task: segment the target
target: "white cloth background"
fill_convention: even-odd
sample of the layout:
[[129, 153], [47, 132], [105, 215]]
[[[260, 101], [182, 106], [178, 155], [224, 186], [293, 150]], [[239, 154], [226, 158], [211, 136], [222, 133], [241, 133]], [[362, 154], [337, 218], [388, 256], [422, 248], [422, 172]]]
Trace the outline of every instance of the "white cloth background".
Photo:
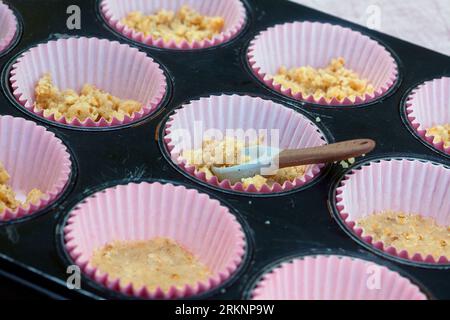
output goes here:
[[290, 0], [365, 26], [371, 27], [379, 31], [413, 43], [450, 56], [450, 0]]

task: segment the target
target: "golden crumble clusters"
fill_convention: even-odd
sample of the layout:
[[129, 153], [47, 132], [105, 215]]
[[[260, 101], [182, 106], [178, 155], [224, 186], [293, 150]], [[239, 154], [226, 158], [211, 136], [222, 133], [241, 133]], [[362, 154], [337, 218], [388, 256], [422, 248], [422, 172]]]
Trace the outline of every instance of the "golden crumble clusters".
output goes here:
[[433, 127], [426, 130], [426, 136], [434, 136], [434, 143], [438, 143], [442, 142], [444, 143], [444, 147], [446, 148], [450, 147], [450, 124], [446, 124], [442, 125], [438, 125]]
[[374, 94], [374, 87], [364, 79], [360, 79], [358, 74], [349, 69], [345, 68], [345, 61], [343, 57], [332, 59], [327, 68], [314, 68], [310, 66], [304, 66], [297, 68], [288, 69], [282, 65], [278, 72], [273, 78], [275, 83], [279, 84], [286, 89], [291, 89], [293, 94], [300, 93], [305, 97], [312, 96], [316, 99], [325, 98], [328, 102], [335, 98], [340, 101], [347, 98], [354, 102], [357, 97], [362, 97], [366, 94]]
[[40, 190], [36, 189], [31, 190], [28, 194], [25, 203], [23, 203], [16, 199], [16, 195], [14, 191], [8, 184], [10, 177], [8, 173], [0, 161], [0, 216], [7, 208], [13, 211], [22, 206], [27, 206], [30, 204], [35, 204], [42, 198], [43, 194]]
[[147, 241], [116, 241], [105, 246], [95, 251], [91, 260], [92, 265], [96, 267], [101, 271], [107, 273], [114, 279], [119, 278], [122, 284], [131, 283], [137, 288], [146, 287], [150, 290], [154, 290], [159, 287], [166, 292], [173, 286], [181, 288], [187, 285], [194, 285], [201, 281], [207, 280], [211, 274], [210, 270], [205, 266], [195, 257], [181, 246], [172, 240], [165, 238], [157, 238]]
[[[186, 160], [188, 164], [195, 166], [198, 171], [206, 173], [206, 178], [209, 179], [215, 175], [211, 170], [212, 166], [221, 167], [227, 167], [237, 165], [251, 161], [251, 158], [241, 153], [242, 148], [247, 147], [256, 146], [262, 143], [262, 138], [247, 144], [243, 141], [233, 137], [228, 137], [220, 141], [208, 139], [204, 140], [200, 149], [183, 151], [182, 158]], [[297, 178], [304, 176], [306, 172], [306, 166], [297, 166], [293, 167], [279, 169], [275, 175], [268, 177], [264, 177], [260, 175], [246, 178], [241, 181], [246, 189], [253, 184], [259, 190], [266, 184], [270, 186], [277, 182], [282, 185], [285, 181], [293, 181]]]
[[188, 6], [184, 4], [176, 13], [172, 11], [161, 10], [152, 15], [146, 15], [141, 12], [130, 12], [127, 16], [123, 18], [121, 22], [128, 27], [144, 34], [144, 36], [151, 36], [155, 39], [162, 39], [166, 42], [172, 40], [179, 43], [185, 40], [191, 43], [195, 41], [201, 41], [207, 39], [211, 39], [216, 35], [221, 33], [224, 27], [225, 22], [222, 17], [212, 17], [204, 16]]
[[45, 74], [38, 82], [35, 89], [35, 108], [38, 110], [43, 110], [45, 116], [49, 116], [54, 115], [57, 120], [64, 117], [69, 121], [76, 119], [82, 122], [89, 118], [98, 123], [102, 117], [109, 122], [116, 118], [122, 121], [126, 115], [131, 116], [142, 109], [142, 104], [133, 100], [122, 100], [103, 91], [90, 84], [85, 84], [82, 89], [80, 94], [71, 89], [61, 91], [54, 85], [50, 74]]
[[415, 214], [406, 214], [401, 212], [387, 211], [370, 215], [357, 221], [357, 225], [363, 229], [364, 235], [369, 235], [373, 237], [374, 241], [382, 241], [387, 247], [391, 246], [399, 250], [406, 250], [409, 254], [420, 253], [424, 256], [430, 254], [436, 259], [442, 256], [450, 258], [450, 226], [439, 226], [434, 219]]

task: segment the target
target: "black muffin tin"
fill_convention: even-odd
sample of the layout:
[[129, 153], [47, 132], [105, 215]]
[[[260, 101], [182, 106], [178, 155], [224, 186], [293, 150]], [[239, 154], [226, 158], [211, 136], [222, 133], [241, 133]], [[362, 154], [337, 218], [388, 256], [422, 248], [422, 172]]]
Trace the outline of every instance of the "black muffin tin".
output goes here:
[[[247, 24], [241, 33], [230, 42], [208, 49], [189, 51], [164, 50], [135, 43], [110, 29], [99, 14], [99, 1], [91, 0], [11, 0], [6, 1], [18, 16], [20, 27], [14, 47], [0, 55], [0, 67], [2, 71], [2, 94], [0, 98], [0, 114], [26, 118], [46, 127], [57, 135], [70, 149], [73, 165], [71, 181], [63, 196], [51, 207], [28, 218], [0, 224], [0, 274], [57, 298], [127, 298], [107, 290], [84, 277], [81, 290], [69, 290], [66, 286], [66, 268], [71, 262], [64, 249], [62, 230], [69, 211], [86, 196], [106, 187], [131, 181], [167, 181], [188, 186], [209, 194], [231, 208], [243, 225], [248, 239], [247, 254], [238, 272], [221, 287], [195, 298], [238, 299], [246, 298], [260, 276], [278, 262], [294, 257], [311, 254], [342, 254], [368, 259], [388, 267], [413, 280], [430, 299], [450, 299], [450, 273], [447, 267], [426, 267], [387, 256], [354, 239], [342, 229], [333, 209], [333, 189], [346, 170], [337, 164], [327, 168], [316, 181], [303, 188], [283, 194], [259, 196], [245, 195], [222, 191], [198, 182], [182, 172], [171, 163], [161, 137], [164, 124], [170, 114], [183, 103], [203, 96], [226, 93], [244, 94], [268, 98], [307, 115], [313, 119], [320, 117], [319, 126], [331, 142], [355, 138], [371, 138], [377, 141], [377, 148], [369, 157], [376, 158], [397, 156], [419, 158], [450, 165], [450, 157], [435, 151], [419, 141], [405, 125], [402, 106], [406, 93], [420, 82], [450, 74], [450, 58], [440, 54], [290, 2], [279, 0], [245, 0], [248, 17]], [[84, 130], [62, 127], [38, 118], [21, 108], [12, 97], [8, 79], [10, 66], [21, 52], [39, 43], [68, 36], [84, 36], [111, 39], [134, 46], [147, 53], [163, 66], [169, 81], [169, 90], [160, 110], [146, 119], [123, 128], [111, 130]], [[273, 25], [297, 20], [328, 22], [352, 28], [377, 40], [391, 51], [399, 64], [399, 79], [388, 95], [371, 103], [355, 107], [324, 107], [305, 104], [285, 97], [261, 84], [251, 72], [246, 57], [249, 42], [261, 31]], [[67, 7], [74, 3], [81, 7], [82, 29], [71, 31], [66, 28]], [[371, 158], [363, 158], [361, 163]]]

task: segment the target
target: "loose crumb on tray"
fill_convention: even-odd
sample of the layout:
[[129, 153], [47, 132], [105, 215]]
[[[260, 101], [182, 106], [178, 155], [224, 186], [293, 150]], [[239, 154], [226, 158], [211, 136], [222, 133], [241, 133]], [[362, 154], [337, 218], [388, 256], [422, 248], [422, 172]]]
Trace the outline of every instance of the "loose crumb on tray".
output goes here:
[[363, 235], [373, 237], [374, 242], [381, 241], [387, 247], [391, 246], [395, 248], [399, 251], [405, 250], [411, 255], [419, 252], [423, 256], [430, 254], [437, 260], [442, 256], [450, 258], [450, 226], [444, 226], [438, 225], [434, 219], [430, 217], [426, 217], [416, 214], [406, 214], [401, 212], [389, 211], [383, 211], [383, 212], [372, 214], [357, 221], [357, 225], [363, 229]]
[[171, 287], [183, 288], [186, 285], [195, 285], [199, 282], [207, 280], [211, 275], [211, 271], [204, 265], [193, 255], [173, 240], [165, 238], [157, 238], [147, 241], [117, 241], [110, 243], [94, 252], [91, 261], [92, 265], [96, 267], [101, 271], [107, 273], [111, 279], [119, 279], [122, 284], [132, 283], [135, 288], [147, 287], [149, 290], [153, 291], [160, 287], [164, 292], [168, 292]]
[[184, 40], [190, 43], [195, 41], [210, 40], [216, 35], [220, 34], [224, 28], [225, 22], [224, 18], [220, 17], [211, 17], [202, 15], [185, 4], [176, 13], [173, 11], [161, 10], [151, 15], [146, 15], [139, 11], [131, 12], [121, 20], [123, 24], [136, 31], [141, 32], [146, 36], [150, 36], [155, 39], [162, 39], [167, 42], [173, 40], [178, 44]]
[[345, 59], [341, 57], [336, 59], [332, 59], [328, 66], [324, 68], [314, 68], [310, 66], [305, 66], [288, 69], [284, 66], [280, 67], [277, 74], [273, 78], [275, 83], [279, 84], [286, 89], [291, 89], [293, 94], [301, 93], [305, 97], [312, 96], [316, 99], [324, 98], [329, 102], [334, 98], [342, 102], [346, 97], [354, 102], [357, 97], [363, 97], [367, 94], [374, 94], [374, 86], [366, 80], [360, 78], [358, 74], [349, 69], [345, 68]]
[[103, 118], [110, 123], [114, 118], [123, 121], [126, 116], [131, 116], [142, 109], [142, 104], [133, 100], [123, 100], [101, 90], [90, 84], [85, 84], [79, 94], [71, 89], [61, 91], [53, 83], [51, 74], [45, 74], [38, 82], [35, 89], [35, 109], [44, 112], [44, 116], [48, 117], [52, 115], [58, 120], [64, 117], [69, 121], [76, 119], [82, 122], [87, 119], [91, 119], [95, 122], [99, 121]]
[[3, 213], [7, 209], [14, 211], [20, 207], [27, 207], [31, 204], [36, 204], [43, 197], [43, 193], [37, 189], [32, 189], [28, 194], [24, 203], [16, 198], [16, 194], [12, 188], [8, 184], [10, 180], [10, 176], [0, 161], [0, 217]]
[[352, 157], [353, 158], [348, 158], [350, 159], [340, 161], [339, 164], [342, 168], [346, 169], [348, 168], [355, 163], [356, 159]]
[[434, 136], [434, 143], [439, 143], [443, 142], [445, 148], [446, 148], [450, 147], [450, 124], [445, 124], [443, 125], [438, 125], [433, 127], [426, 130], [426, 136]]
[[[187, 150], [181, 153], [182, 158], [186, 160], [188, 164], [195, 166], [197, 171], [205, 173], [207, 180], [215, 176], [211, 170], [213, 166], [220, 167], [227, 167], [237, 165], [251, 161], [250, 157], [241, 153], [241, 150], [245, 147], [257, 146], [261, 144], [262, 138], [260, 138], [256, 141], [246, 142], [233, 137], [228, 137], [223, 140], [217, 140], [205, 139], [202, 144], [201, 148], [194, 150]], [[297, 166], [278, 169], [275, 175], [269, 176], [256, 175], [252, 177], [245, 178], [241, 181], [245, 189], [253, 185], [259, 190], [265, 185], [272, 186], [276, 183], [282, 185], [287, 181], [293, 181], [304, 176], [306, 172], [307, 166]]]

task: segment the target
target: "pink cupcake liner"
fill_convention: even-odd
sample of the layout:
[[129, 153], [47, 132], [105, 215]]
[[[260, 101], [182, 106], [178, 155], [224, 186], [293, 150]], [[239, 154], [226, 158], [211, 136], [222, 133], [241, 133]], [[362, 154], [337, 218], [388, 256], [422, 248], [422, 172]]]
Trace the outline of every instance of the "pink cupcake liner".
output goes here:
[[[102, 39], [81, 37], [77, 38], [61, 39], [44, 43], [32, 48], [23, 54], [12, 67], [10, 80], [14, 95], [17, 101], [28, 110], [45, 119], [62, 124], [78, 127], [113, 127], [133, 123], [154, 112], [160, 104], [166, 93], [167, 83], [164, 73], [158, 64], [144, 53], [127, 45]], [[86, 119], [83, 123], [77, 119], [70, 121], [64, 117], [58, 120], [53, 115], [46, 117], [43, 112], [34, 108], [35, 87], [39, 79], [50, 71], [54, 83], [61, 90], [70, 88], [79, 92], [84, 84], [89, 83], [109, 93], [122, 99], [133, 99], [143, 104], [143, 108], [131, 116], [126, 116], [123, 121], [115, 118], [110, 123], [103, 118], [96, 122], [91, 119]]]
[[450, 123], [450, 77], [443, 77], [441, 78], [426, 82], [414, 89], [408, 97], [406, 103], [406, 109], [407, 117], [411, 126], [423, 140], [435, 147], [437, 149], [449, 155], [450, 155], [450, 147], [445, 148], [444, 142], [434, 143], [434, 136], [426, 136], [426, 130], [436, 125], [446, 124]]
[[448, 264], [450, 257], [442, 257], [435, 259], [432, 255], [404, 251], [386, 245], [379, 241], [375, 242], [370, 234], [365, 234], [361, 228], [357, 226], [355, 221], [372, 214], [388, 210], [399, 211], [411, 214], [421, 214], [422, 216], [434, 218], [439, 225], [450, 225], [450, 169], [442, 165], [417, 160], [405, 159], [391, 159], [371, 162], [367, 165], [352, 171], [345, 176], [336, 192], [336, 208], [348, 228], [358, 237], [375, 248], [384, 252], [389, 255], [413, 261], [418, 263], [439, 264]]
[[71, 171], [71, 162], [69, 153], [63, 143], [52, 133], [30, 121], [27, 121], [21, 118], [14, 118], [10, 116], [0, 116], [0, 160], [1, 161], [11, 177], [9, 184], [16, 193], [18, 197], [25, 199], [28, 192], [35, 188], [41, 190], [44, 194], [43, 198], [36, 204], [30, 204], [28, 207], [22, 206], [13, 211], [9, 209], [0, 214], [0, 221], [3, 222], [24, 217], [29, 216], [43, 209], [53, 203], [63, 191], [69, 180]]
[[[84, 273], [99, 283], [112, 290], [128, 295], [140, 298], [162, 298], [166, 299], [191, 297], [208, 291], [219, 286], [232, 276], [242, 262], [246, 247], [245, 236], [240, 225], [230, 211], [216, 200], [195, 190], [169, 184], [143, 182], [117, 186], [97, 193], [88, 198], [72, 211], [65, 227], [65, 247], [76, 264], [81, 267]], [[172, 287], [167, 293], [160, 288], [152, 292], [145, 287], [140, 288], [113, 278], [91, 265], [90, 260], [94, 250], [116, 240], [149, 240], [158, 237], [169, 238], [184, 246], [212, 271], [213, 275], [209, 279], [194, 286], [187, 285], [182, 288]]]
[[17, 31], [17, 27], [18, 23], [13, 11], [5, 4], [0, 1], [0, 53], [8, 48], [15, 36]]
[[333, 255], [321, 255], [299, 258], [282, 264], [263, 277], [252, 293], [252, 299], [257, 300], [427, 300], [426, 295], [412, 282], [398, 273], [378, 264], [360, 259], [350, 257]]
[[[251, 42], [248, 52], [249, 63], [255, 75], [264, 83], [271, 88], [291, 98], [321, 105], [340, 106], [346, 106], [367, 103], [383, 96], [395, 84], [398, 74], [398, 68], [395, 59], [384, 47], [374, 40], [356, 31], [336, 25], [316, 22], [293, 22], [274, 26], [262, 32]], [[324, 98], [316, 99], [312, 96], [304, 96], [300, 93], [295, 93], [275, 83], [272, 77], [276, 74], [279, 68], [283, 65], [288, 68], [305, 66], [309, 65], [316, 68], [323, 67], [329, 64], [332, 58], [343, 57], [346, 62], [346, 66], [359, 74], [361, 78], [369, 80], [375, 88], [374, 95], [367, 94], [363, 97], [357, 97], [354, 102], [347, 98], [342, 101], [335, 99], [328, 101]]]
[[[100, 5], [102, 13], [108, 24], [114, 29], [128, 38], [141, 43], [152, 46], [169, 49], [180, 49], [185, 50], [206, 48], [219, 45], [228, 41], [235, 37], [244, 27], [246, 20], [246, 10], [243, 4], [240, 0], [229, 0], [225, 1], [219, 0], [155, 0], [149, 1], [143, 0], [137, 1], [103, 0]], [[207, 39], [190, 43], [186, 41], [179, 43], [172, 41], [167, 42], [162, 39], [153, 39], [152, 36], [144, 36], [143, 32], [138, 32], [124, 25], [120, 20], [132, 11], [140, 11], [146, 14], [152, 14], [162, 9], [176, 11], [183, 5], [187, 5], [204, 15], [213, 16], [222, 16], [225, 20], [225, 24], [224, 31], [211, 39]]]
[[[199, 180], [219, 188], [241, 192], [266, 194], [291, 190], [305, 185], [318, 176], [324, 166], [323, 164], [309, 166], [304, 177], [298, 178], [293, 182], [287, 181], [282, 185], [275, 183], [272, 187], [265, 185], [259, 190], [252, 184], [245, 189], [242, 183], [233, 184], [228, 180], [219, 181], [217, 177], [207, 179], [204, 172], [200, 172], [193, 166], [188, 164], [181, 156], [183, 151], [194, 148], [201, 148], [203, 137], [195, 133], [195, 123], [203, 123], [202, 133], [209, 129], [218, 129], [225, 135], [227, 129], [242, 129], [246, 131], [250, 129], [259, 130], [274, 130], [280, 130], [280, 148], [304, 148], [318, 146], [326, 144], [325, 138], [316, 125], [300, 113], [268, 100], [257, 97], [234, 95], [221, 95], [198, 99], [185, 105], [174, 113], [169, 119], [166, 125], [164, 140], [169, 151], [173, 162], [190, 175]], [[188, 132], [193, 141], [186, 139], [178, 141], [178, 131]]]

